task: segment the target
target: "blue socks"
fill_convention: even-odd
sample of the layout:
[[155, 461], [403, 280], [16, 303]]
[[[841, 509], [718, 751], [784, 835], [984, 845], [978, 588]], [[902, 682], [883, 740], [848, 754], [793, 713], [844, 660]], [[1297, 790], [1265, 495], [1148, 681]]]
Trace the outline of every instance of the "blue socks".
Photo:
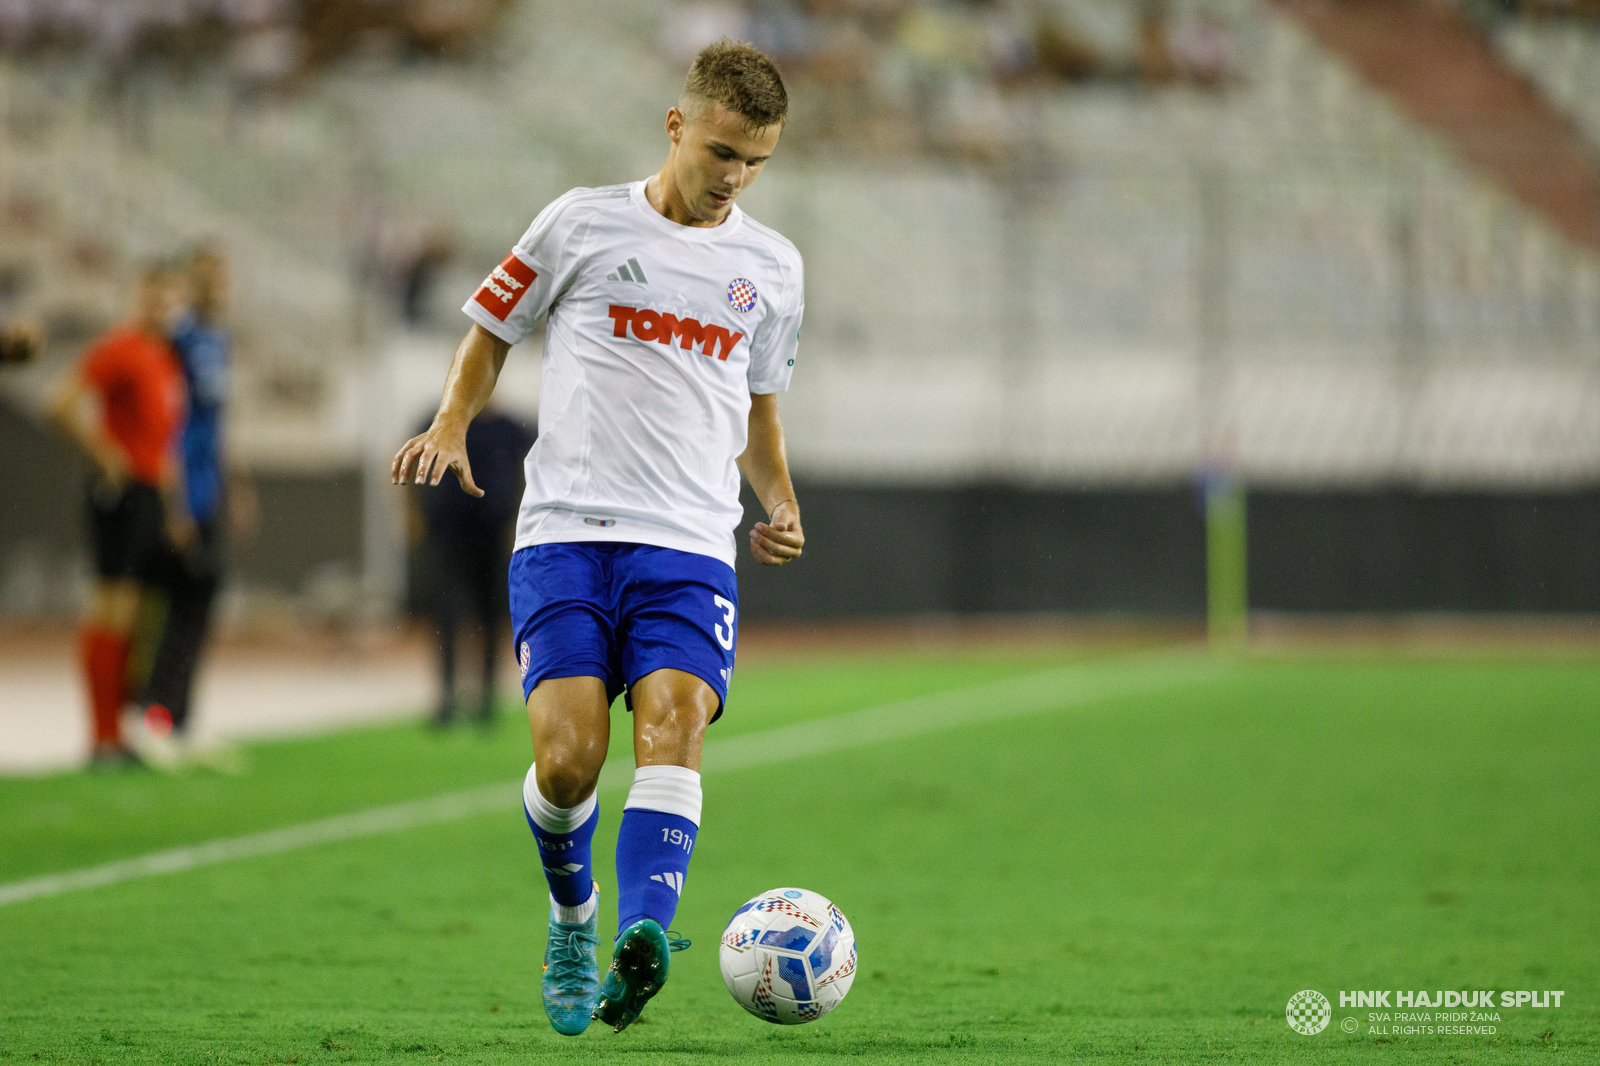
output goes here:
[[[683, 888], [701, 817], [701, 790], [699, 773], [680, 766], [639, 766], [625, 806], [617, 843], [616, 866], [619, 890], [619, 930], [645, 917], [655, 920], [663, 929], [670, 929]], [[573, 808], [556, 808], [538, 790], [535, 767], [530, 767], [523, 786], [524, 812], [536, 840], [550, 891], [553, 918], [564, 923], [584, 923], [594, 915], [598, 901], [592, 867], [592, 840], [598, 821], [598, 798], [593, 795]]]
[[525, 814], [539, 848], [541, 861], [550, 889], [553, 913], [557, 921], [568, 923], [586, 922], [593, 914], [597, 903], [592, 866], [591, 843], [598, 821], [598, 797], [593, 794], [574, 808], [557, 808], [544, 798], [536, 785], [536, 765], [530, 767], [524, 781], [523, 794]]
[[639, 766], [625, 806], [616, 852], [619, 931], [642, 918], [654, 919], [664, 931], [671, 926], [684, 885], [700, 820], [702, 797], [699, 772], [677, 766]]

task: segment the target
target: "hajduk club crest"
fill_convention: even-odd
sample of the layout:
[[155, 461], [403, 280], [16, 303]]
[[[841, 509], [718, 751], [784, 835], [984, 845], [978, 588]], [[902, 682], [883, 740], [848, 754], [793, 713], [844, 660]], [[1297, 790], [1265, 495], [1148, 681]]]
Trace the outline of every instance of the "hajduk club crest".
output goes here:
[[726, 293], [728, 304], [738, 313], [744, 314], [749, 312], [755, 308], [758, 296], [756, 288], [752, 282], [745, 278], [734, 278], [729, 284]]

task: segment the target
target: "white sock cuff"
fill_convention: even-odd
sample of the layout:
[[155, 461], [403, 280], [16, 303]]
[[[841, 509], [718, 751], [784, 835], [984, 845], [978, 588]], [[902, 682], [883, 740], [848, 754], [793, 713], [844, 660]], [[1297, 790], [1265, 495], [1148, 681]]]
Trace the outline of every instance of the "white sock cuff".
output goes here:
[[584, 902], [570, 907], [561, 904], [551, 895], [550, 900], [552, 914], [556, 921], [566, 924], [579, 924], [587, 922], [597, 912], [599, 893], [597, 883], [592, 890], [590, 895]]
[[684, 817], [699, 827], [702, 807], [702, 792], [699, 772], [680, 766], [661, 765], [638, 767], [624, 809], [645, 809]]
[[560, 808], [555, 806], [543, 796], [538, 787], [536, 777], [536, 763], [529, 768], [523, 787], [523, 798], [526, 811], [539, 828], [551, 834], [565, 834], [573, 832], [585, 823], [597, 807], [597, 794], [592, 794], [583, 802], [572, 808]]

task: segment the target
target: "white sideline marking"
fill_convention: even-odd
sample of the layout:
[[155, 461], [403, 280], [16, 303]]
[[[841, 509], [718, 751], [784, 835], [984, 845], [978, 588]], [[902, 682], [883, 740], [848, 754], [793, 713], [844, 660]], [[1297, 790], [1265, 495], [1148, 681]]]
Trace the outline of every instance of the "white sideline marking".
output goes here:
[[[1116, 696], [1138, 694], [1214, 680], [1224, 669], [1203, 659], [1165, 655], [1080, 663], [711, 742], [704, 747], [702, 773], [731, 771], [974, 724], [1069, 708]], [[225, 862], [430, 825], [510, 809], [520, 802], [521, 779], [240, 836], [160, 851], [130, 859], [0, 885], [0, 906]], [[607, 762], [598, 781], [600, 791], [619, 790], [632, 782], [632, 765], [624, 759]]]

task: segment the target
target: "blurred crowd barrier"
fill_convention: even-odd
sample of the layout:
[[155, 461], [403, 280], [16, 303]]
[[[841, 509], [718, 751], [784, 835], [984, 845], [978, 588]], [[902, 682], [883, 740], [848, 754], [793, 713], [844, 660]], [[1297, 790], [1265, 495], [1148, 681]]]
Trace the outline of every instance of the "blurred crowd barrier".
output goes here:
[[[808, 263], [803, 363], [783, 407], [796, 476], [813, 484], [1185, 491], [1199, 468], [1225, 466], [1256, 486], [1289, 490], [1570, 491], [1600, 480], [1600, 263], [1376, 94], [1275, 5], [1254, 0], [912, 2], [905, 0], [722, 3], [229, 0], [42, 3], [0, 1], [0, 313], [42, 316], [50, 341], [39, 366], [5, 374], [1, 436], [44, 465], [66, 463], [29, 422], [45, 384], [121, 307], [137, 259], [207, 237], [226, 245], [237, 267], [235, 441], [282, 515], [245, 554], [245, 575], [335, 612], [397, 599], [402, 516], [383, 475], [395, 444], [433, 404], [462, 319], [454, 309], [548, 200], [570, 187], [642, 178], [660, 164], [663, 115], [697, 46], [724, 33], [753, 40], [782, 61], [795, 100], [790, 128], [770, 169], [742, 203], [799, 245]], [[1471, 6], [1505, 56], [1594, 136], [1600, 49], [1592, 24], [1495, 3]], [[74, 504], [58, 516], [0, 516], [0, 610], [54, 609], [75, 559]], [[514, 353], [500, 398], [524, 417], [537, 415], [537, 342]]]

